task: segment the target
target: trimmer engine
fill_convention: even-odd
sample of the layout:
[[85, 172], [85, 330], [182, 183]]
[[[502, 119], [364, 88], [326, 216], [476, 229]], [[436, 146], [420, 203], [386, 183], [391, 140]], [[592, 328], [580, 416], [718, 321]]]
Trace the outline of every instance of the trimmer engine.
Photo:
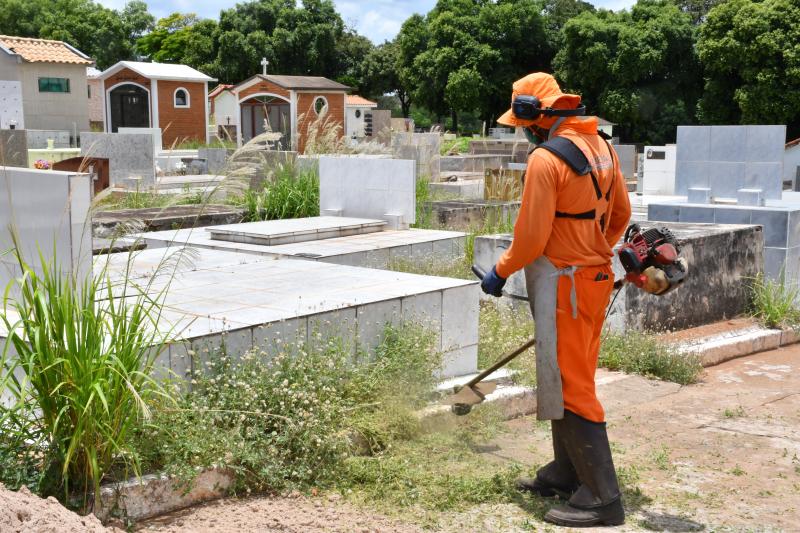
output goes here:
[[673, 234], [665, 227], [653, 228], [643, 231], [638, 224], [631, 224], [626, 231], [623, 244], [618, 252], [619, 259], [626, 272], [625, 280], [650, 293], [660, 295], [667, 293], [683, 283], [688, 272], [688, 266], [684, 258], [679, 257], [680, 248]]

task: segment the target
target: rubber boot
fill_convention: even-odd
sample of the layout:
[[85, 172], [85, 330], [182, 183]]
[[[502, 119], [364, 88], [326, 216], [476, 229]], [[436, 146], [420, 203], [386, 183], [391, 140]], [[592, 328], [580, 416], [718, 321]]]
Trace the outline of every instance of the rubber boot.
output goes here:
[[569, 411], [565, 411], [564, 424], [564, 442], [581, 484], [565, 505], [556, 506], [545, 515], [545, 520], [558, 525], [572, 527], [610, 526], [623, 524], [625, 519], [621, 496], [607, 435], [606, 424], [591, 422]]
[[577, 474], [569, 458], [568, 452], [563, 441], [564, 427], [564, 420], [551, 420], [551, 429], [553, 445], [554, 460], [538, 470], [535, 478], [521, 478], [516, 481], [516, 490], [532, 492], [544, 497], [551, 497], [558, 496], [564, 499], [569, 499], [579, 486]]

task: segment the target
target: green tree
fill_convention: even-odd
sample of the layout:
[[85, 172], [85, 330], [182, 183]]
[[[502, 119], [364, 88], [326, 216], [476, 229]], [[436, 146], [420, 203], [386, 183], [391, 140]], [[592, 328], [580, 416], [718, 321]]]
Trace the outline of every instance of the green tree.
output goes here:
[[361, 84], [362, 80], [361, 73], [363, 69], [362, 63], [376, 48], [368, 38], [360, 35], [352, 29], [348, 29], [342, 33], [340, 37], [336, 42], [336, 47], [338, 63], [337, 69], [338, 73], [336, 77], [337, 81], [349, 86], [356, 92], [364, 92]]
[[562, 31], [564, 44], [556, 56], [554, 64], [557, 74], [567, 89], [581, 94], [589, 110], [619, 124], [617, 129], [623, 139], [635, 142], [660, 143], [674, 141], [677, 124], [692, 124], [701, 86], [701, 71], [694, 52], [694, 27], [691, 17], [668, 0], [639, 0], [629, 12], [614, 13], [609, 11], [585, 12], [567, 22]]
[[787, 124], [790, 136], [800, 135], [800, 4], [793, 0], [730, 0], [712, 9], [708, 14], [705, 24], [700, 28], [697, 50], [705, 72], [705, 91], [698, 107], [699, 118], [703, 123]]
[[364, 95], [370, 98], [377, 98], [390, 93], [395, 95], [400, 106], [401, 112], [404, 117], [409, 117], [411, 102], [410, 93], [402, 81], [401, 76], [400, 49], [396, 41], [383, 43], [372, 50], [364, 57], [359, 66], [359, 87]]
[[173, 13], [167, 17], [160, 19], [152, 30], [138, 39], [136, 46], [137, 51], [146, 57], [158, 62], [179, 62], [183, 55], [187, 39], [193, 25], [198, 22], [198, 16], [193, 13], [184, 14], [180, 13]]
[[149, 29], [153, 18], [147, 13], [146, 4], [140, 1], [132, 1], [124, 7], [122, 13], [109, 9], [89, 0], [0, 0], [0, 32], [7, 35], [45, 38], [62, 40], [73, 46], [95, 59], [99, 68], [105, 68], [123, 59], [131, 59], [135, 56], [133, 44], [136, 38]]
[[458, 112], [476, 111], [485, 120], [490, 120], [507, 107], [513, 81], [530, 71], [548, 69], [552, 55], [542, 14], [542, 4], [535, 0], [510, 0], [499, 2], [490, 2], [483, 0], [439, 0], [433, 10], [425, 16], [412, 16], [403, 26], [397, 40], [399, 48], [400, 80], [407, 87], [413, 87], [412, 96], [415, 103], [423, 106], [439, 118], [450, 114], [453, 129], [458, 129]]

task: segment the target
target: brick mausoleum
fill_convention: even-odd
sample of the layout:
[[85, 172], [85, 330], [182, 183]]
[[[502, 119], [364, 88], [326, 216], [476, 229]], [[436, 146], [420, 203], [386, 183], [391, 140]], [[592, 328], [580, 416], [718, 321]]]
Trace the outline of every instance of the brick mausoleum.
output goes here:
[[339, 134], [344, 136], [346, 98], [349, 87], [324, 77], [268, 75], [259, 74], [248, 79], [229, 89], [236, 97], [240, 110], [236, 115], [239, 144], [246, 142], [265, 131], [267, 124], [274, 131], [284, 133], [283, 149], [304, 152], [308, 128], [327, 107], [328, 121], [339, 126]]
[[187, 140], [208, 141], [208, 83], [214, 79], [186, 65], [121, 61], [98, 75], [103, 96], [103, 113], [106, 132], [117, 132], [120, 127], [149, 128], [161, 128], [163, 147], [168, 148]]

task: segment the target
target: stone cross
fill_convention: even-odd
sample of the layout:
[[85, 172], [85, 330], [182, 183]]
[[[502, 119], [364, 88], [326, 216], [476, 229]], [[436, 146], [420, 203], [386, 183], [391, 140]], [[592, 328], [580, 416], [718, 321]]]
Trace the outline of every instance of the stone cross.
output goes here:
[[262, 58], [261, 63], [260, 63], [263, 68], [263, 75], [266, 76], [267, 74], [267, 68], [269, 64], [268, 60], [266, 58]]

